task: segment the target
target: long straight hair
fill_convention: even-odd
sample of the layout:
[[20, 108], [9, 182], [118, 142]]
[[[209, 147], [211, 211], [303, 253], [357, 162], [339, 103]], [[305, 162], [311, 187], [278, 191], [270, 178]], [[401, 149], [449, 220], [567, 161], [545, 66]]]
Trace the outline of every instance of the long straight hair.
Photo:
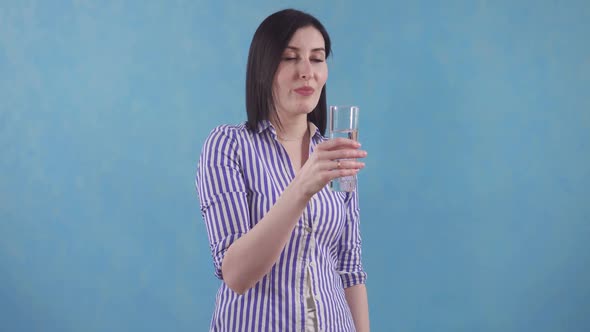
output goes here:
[[[250, 46], [247, 65], [246, 82], [246, 109], [248, 118], [247, 125], [251, 130], [255, 130], [260, 121], [269, 119], [276, 112], [273, 94], [273, 87], [274, 77], [281, 60], [282, 54], [296, 31], [302, 27], [312, 26], [322, 34], [325, 43], [326, 59], [331, 53], [331, 41], [325, 28], [316, 18], [304, 12], [292, 9], [285, 9], [268, 16], [260, 25], [255, 32]], [[317, 105], [307, 117], [320, 131], [323, 136], [326, 130], [327, 112], [326, 85], [324, 85]]]

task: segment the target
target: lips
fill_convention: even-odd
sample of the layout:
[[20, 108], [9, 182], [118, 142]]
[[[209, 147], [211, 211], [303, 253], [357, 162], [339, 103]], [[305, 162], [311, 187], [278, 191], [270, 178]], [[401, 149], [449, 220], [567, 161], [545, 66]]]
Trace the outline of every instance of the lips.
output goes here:
[[301, 87], [294, 90], [297, 93], [303, 96], [309, 96], [313, 94], [315, 90], [315, 89], [305, 86], [307, 87]]

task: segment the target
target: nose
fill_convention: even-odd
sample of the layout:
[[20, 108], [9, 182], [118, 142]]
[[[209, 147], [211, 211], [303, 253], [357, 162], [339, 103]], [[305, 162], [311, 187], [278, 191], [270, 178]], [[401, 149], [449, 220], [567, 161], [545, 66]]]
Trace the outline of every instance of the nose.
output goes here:
[[312, 75], [312, 68], [311, 64], [309, 60], [301, 60], [298, 67], [299, 77], [305, 80], [307, 80], [311, 79]]

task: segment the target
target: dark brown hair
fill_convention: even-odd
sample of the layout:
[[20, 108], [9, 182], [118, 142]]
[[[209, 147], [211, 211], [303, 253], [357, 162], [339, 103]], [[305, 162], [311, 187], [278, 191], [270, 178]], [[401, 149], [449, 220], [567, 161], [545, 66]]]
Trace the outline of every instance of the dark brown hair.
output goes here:
[[[322, 34], [325, 43], [326, 59], [331, 53], [331, 41], [325, 28], [316, 18], [304, 12], [292, 9], [285, 9], [268, 16], [260, 25], [255, 32], [250, 46], [248, 58], [246, 80], [246, 107], [248, 118], [247, 125], [251, 130], [255, 129], [260, 121], [269, 119], [274, 111], [273, 87], [274, 77], [281, 60], [282, 54], [296, 31], [302, 27], [312, 26]], [[318, 103], [312, 112], [308, 114], [308, 119], [324, 134], [326, 129], [327, 113], [326, 86], [323, 86]]]

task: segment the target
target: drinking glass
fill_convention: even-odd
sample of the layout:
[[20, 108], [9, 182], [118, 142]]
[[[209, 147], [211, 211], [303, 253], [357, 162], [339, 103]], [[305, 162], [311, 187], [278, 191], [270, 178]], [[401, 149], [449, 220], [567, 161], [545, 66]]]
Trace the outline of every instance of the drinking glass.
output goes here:
[[[359, 107], [355, 106], [330, 106], [329, 115], [329, 137], [330, 139], [342, 137], [358, 141], [358, 129]], [[355, 190], [357, 183], [357, 177], [356, 175], [337, 178], [330, 182], [330, 188], [334, 191], [350, 192]]]

